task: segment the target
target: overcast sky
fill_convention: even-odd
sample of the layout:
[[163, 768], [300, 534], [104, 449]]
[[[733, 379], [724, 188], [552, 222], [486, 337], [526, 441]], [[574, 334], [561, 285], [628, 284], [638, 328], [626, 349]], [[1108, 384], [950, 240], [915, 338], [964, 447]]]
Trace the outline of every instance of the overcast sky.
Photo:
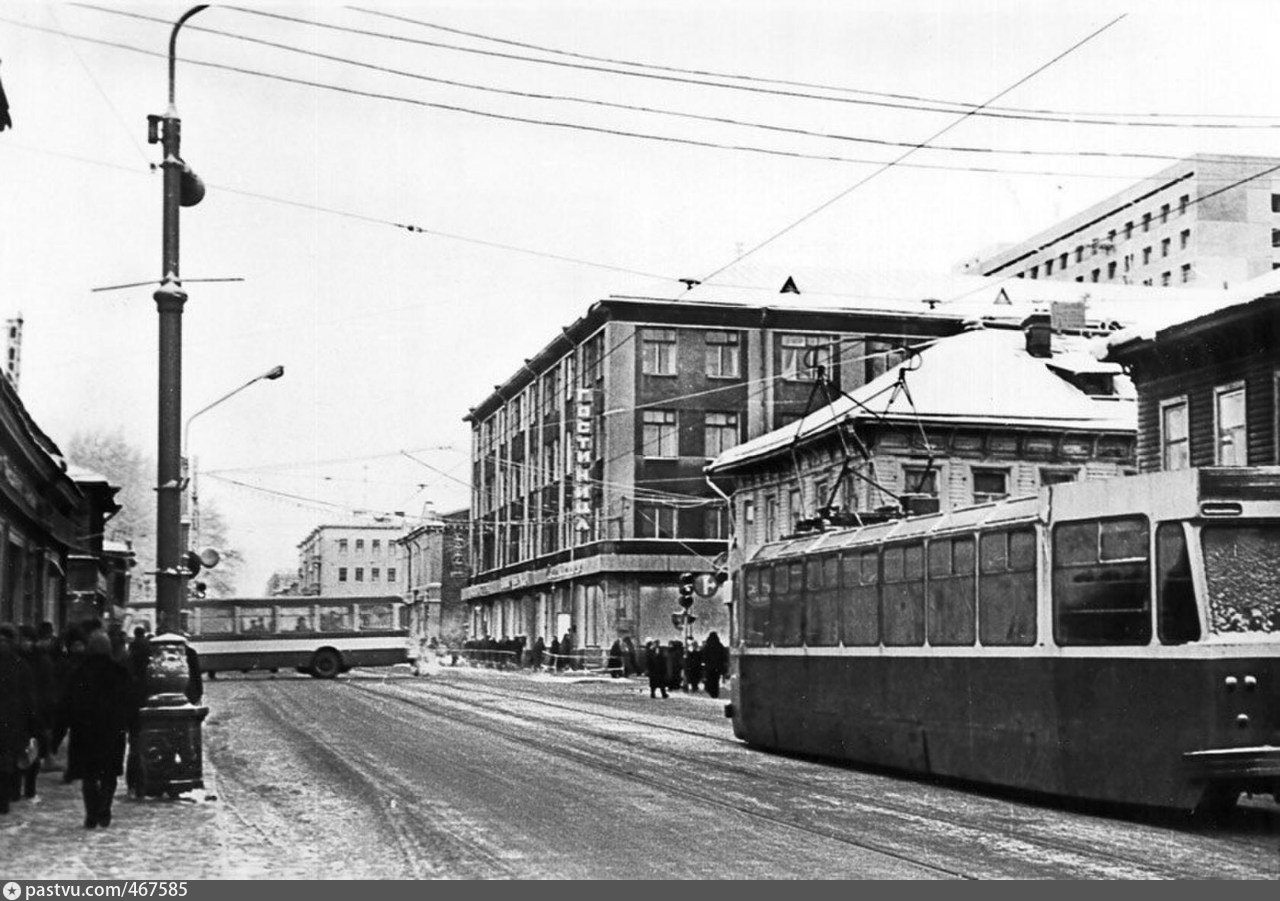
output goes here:
[[[678, 298], [681, 277], [706, 277], [794, 222], [803, 222], [716, 277], [741, 283], [763, 267], [940, 272], [998, 242], [1018, 240], [1160, 168], [1192, 151], [1280, 155], [1280, 80], [1275, 79], [1274, 3], [912, 2], [464, 2], [259, 4], [245, 7], [302, 22], [215, 6], [193, 18], [179, 38], [177, 105], [183, 124], [183, 155], [210, 187], [205, 201], [181, 216], [184, 278], [244, 278], [241, 283], [187, 285], [184, 416], [278, 363], [286, 377], [254, 385], [192, 426], [192, 450], [247, 562], [241, 592], [260, 592], [270, 572], [296, 566], [296, 545], [313, 526], [353, 508], [418, 512], [428, 500], [444, 511], [467, 504], [469, 430], [460, 417], [596, 300], [614, 292]], [[40, 426], [64, 445], [77, 429], [116, 429], [154, 456], [156, 436], [156, 314], [150, 286], [97, 294], [90, 289], [160, 277], [159, 147], [146, 145], [146, 115], [165, 111], [167, 32], [184, 4], [107, 3], [109, 10], [10, 0], [0, 6], [0, 71], [15, 126], [0, 137], [0, 313], [26, 318], [21, 393]], [[1038, 69], [1122, 13], [1129, 15], [996, 101], [995, 106], [1105, 120], [1111, 124], [1029, 121], [1025, 112], [968, 117], [935, 142], [984, 152], [924, 150], [809, 217], [904, 149], [778, 129], [915, 144], [935, 133]], [[488, 243], [410, 232], [394, 222]]]

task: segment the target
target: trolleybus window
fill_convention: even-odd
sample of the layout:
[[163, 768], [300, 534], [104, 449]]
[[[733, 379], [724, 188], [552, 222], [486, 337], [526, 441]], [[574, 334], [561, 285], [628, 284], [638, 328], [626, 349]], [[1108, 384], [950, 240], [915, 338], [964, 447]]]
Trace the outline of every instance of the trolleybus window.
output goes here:
[[1199, 640], [1201, 634], [1186, 540], [1181, 522], [1161, 523], [1157, 529], [1156, 551], [1157, 579], [1157, 632], [1162, 644], [1176, 644]]
[[880, 639], [879, 554], [875, 551], [850, 552], [842, 558], [843, 580], [843, 603], [841, 637], [845, 646], [870, 646], [878, 644]]
[[359, 627], [360, 631], [390, 630], [396, 627], [393, 621], [393, 612], [391, 603], [363, 605], [359, 608]]
[[799, 562], [785, 562], [774, 565], [774, 583], [772, 597], [772, 607], [769, 624], [769, 642], [776, 646], [800, 646], [802, 638], [803, 591], [803, 565]]
[[308, 606], [283, 606], [278, 609], [277, 618], [280, 632], [307, 632], [314, 631], [314, 624], [312, 620], [312, 608]]
[[770, 608], [771, 580], [771, 567], [762, 566], [755, 568], [748, 572], [744, 587], [745, 593], [744, 638], [747, 645], [761, 646], [767, 644]]
[[820, 558], [809, 558], [806, 567], [806, 585], [804, 627], [806, 645], [813, 646], [835, 646], [839, 640], [838, 602], [839, 559], [834, 553]]
[[353, 631], [350, 605], [329, 605], [319, 607], [319, 630], [325, 632], [342, 631]]
[[244, 634], [271, 633], [275, 631], [274, 612], [271, 607], [241, 607], [236, 611], [238, 620], [237, 627], [238, 632]]
[[1204, 559], [1210, 629], [1216, 633], [1280, 633], [1280, 523], [1253, 524], [1228, 524], [1204, 526], [1201, 537]]
[[884, 548], [883, 594], [883, 641], [886, 646], [918, 646], [923, 644], [925, 631], [924, 598], [923, 545], [913, 544]]
[[982, 645], [997, 646], [1006, 645], [1029, 646], [1035, 643], [1036, 628], [1035, 533], [1033, 528], [1013, 531], [1002, 531], [983, 534], [979, 542], [979, 636]]
[[1150, 574], [1148, 550], [1148, 525], [1145, 517], [1127, 517], [1118, 519], [1085, 521], [1058, 525], [1054, 531], [1053, 603], [1056, 640], [1063, 645], [1141, 645], [1150, 643], [1152, 628], [1149, 602]]
[[231, 634], [234, 630], [234, 610], [226, 607], [202, 607], [195, 610], [196, 614], [193, 633], [203, 635]]
[[928, 553], [928, 586], [927, 635], [930, 644], [940, 646], [959, 646], [972, 645], [975, 640], [975, 611], [974, 542], [970, 536], [950, 539], [935, 539], [930, 542]]

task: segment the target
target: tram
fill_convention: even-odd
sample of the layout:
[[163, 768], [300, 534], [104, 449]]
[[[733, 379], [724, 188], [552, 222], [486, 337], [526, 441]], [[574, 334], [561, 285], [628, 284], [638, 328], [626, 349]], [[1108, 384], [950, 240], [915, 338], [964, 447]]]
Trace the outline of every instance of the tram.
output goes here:
[[736, 736], [752, 745], [1078, 799], [1168, 808], [1222, 810], [1242, 792], [1280, 793], [1280, 467], [1184, 470], [1051, 486], [1034, 496], [867, 525], [797, 535], [756, 548], [735, 573], [738, 599], [737, 677], [729, 709]]

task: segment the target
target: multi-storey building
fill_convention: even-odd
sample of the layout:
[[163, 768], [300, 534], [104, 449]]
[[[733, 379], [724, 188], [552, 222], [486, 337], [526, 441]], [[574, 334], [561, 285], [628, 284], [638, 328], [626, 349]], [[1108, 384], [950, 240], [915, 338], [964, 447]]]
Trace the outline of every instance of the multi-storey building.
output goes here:
[[317, 526], [299, 545], [299, 581], [301, 594], [331, 597], [373, 595], [404, 595], [406, 583], [398, 540], [405, 531], [405, 525], [398, 517], [365, 521]]
[[1144, 472], [1192, 467], [1280, 465], [1280, 275], [1261, 280], [1255, 297], [1209, 314], [1173, 323], [1145, 334], [1120, 333], [1111, 340], [1108, 358], [1125, 366], [1134, 379], [1139, 395], [1138, 463]]
[[423, 511], [418, 524], [399, 539], [406, 581], [405, 598], [411, 605], [411, 634], [420, 641], [436, 639], [456, 647], [466, 636], [469, 617], [461, 599], [461, 590], [468, 576], [469, 510], [460, 510], [437, 517], [429, 505]]
[[964, 267], [978, 275], [1158, 286], [1190, 285], [1217, 288], [1231, 287], [1280, 267], [1280, 158], [1197, 154], [1170, 166], [1111, 197], [1019, 243]]
[[[878, 312], [804, 305], [801, 299], [780, 297], [778, 306], [612, 297], [594, 304], [467, 415], [472, 427], [472, 582], [462, 595], [471, 606], [471, 633], [552, 638], [574, 629], [577, 647], [608, 646], [616, 637], [668, 637], [682, 572], [711, 572], [728, 547], [727, 505], [705, 480], [703, 466], [729, 447], [795, 420], [816, 405], [813, 376], [819, 365], [845, 390], [853, 390], [898, 361], [900, 345], [959, 331], [960, 319], [925, 310]], [[695, 633], [726, 629], [727, 617], [721, 598], [697, 603]]]

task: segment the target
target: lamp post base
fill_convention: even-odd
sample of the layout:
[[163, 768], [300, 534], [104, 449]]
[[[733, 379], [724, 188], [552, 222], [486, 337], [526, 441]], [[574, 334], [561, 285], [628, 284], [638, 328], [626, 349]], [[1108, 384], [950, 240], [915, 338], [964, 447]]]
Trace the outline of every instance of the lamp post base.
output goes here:
[[172, 707], [145, 707], [141, 709], [138, 736], [140, 745], [139, 762], [142, 794], [148, 797], [168, 796], [175, 797], [187, 791], [204, 788], [203, 775], [202, 723], [209, 711], [207, 707], [186, 704]]

